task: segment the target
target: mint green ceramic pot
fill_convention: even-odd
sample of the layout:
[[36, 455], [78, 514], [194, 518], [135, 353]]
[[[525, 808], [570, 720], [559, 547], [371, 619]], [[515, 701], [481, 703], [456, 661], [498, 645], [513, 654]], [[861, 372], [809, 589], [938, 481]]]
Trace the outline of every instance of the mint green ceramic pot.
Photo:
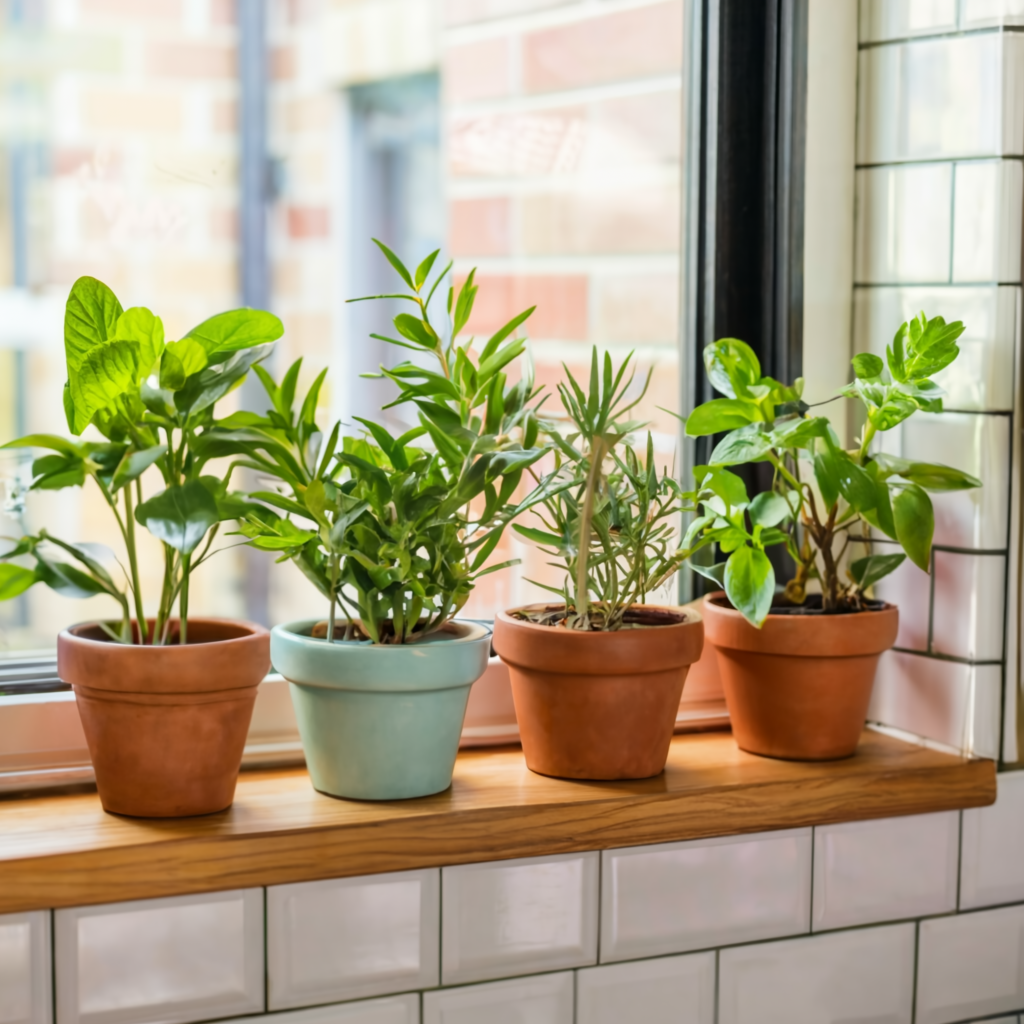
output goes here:
[[310, 637], [314, 619], [276, 626], [271, 633], [271, 659], [276, 670], [287, 678], [314, 789], [332, 796], [369, 800], [393, 800], [424, 796], [446, 790], [451, 781], [471, 685], [486, 671], [490, 648], [490, 630], [475, 623], [455, 622], [420, 643], [401, 645], [374, 645], [368, 642], [328, 642]]

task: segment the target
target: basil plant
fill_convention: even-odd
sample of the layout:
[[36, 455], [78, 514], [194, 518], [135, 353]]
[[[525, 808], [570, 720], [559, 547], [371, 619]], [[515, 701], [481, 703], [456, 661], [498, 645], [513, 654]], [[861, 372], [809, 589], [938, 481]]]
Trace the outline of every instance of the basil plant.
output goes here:
[[[763, 375], [755, 353], [744, 342], [725, 338], [706, 347], [703, 360], [712, 385], [722, 395], [698, 407], [685, 422], [689, 436], [724, 435], [712, 451], [707, 465], [695, 467], [697, 491], [693, 496], [702, 511], [690, 524], [682, 545], [687, 556], [716, 544], [726, 560], [710, 565], [691, 560], [692, 568], [715, 582], [751, 623], [760, 627], [776, 600], [776, 576], [765, 549], [782, 544], [795, 564], [795, 576], [785, 584], [782, 604], [805, 606], [813, 600], [825, 614], [865, 609], [869, 588], [908, 559], [928, 573], [935, 518], [929, 492], [954, 491], [982, 486], [973, 476], [948, 466], [897, 458], [877, 450], [873, 442], [914, 414], [941, 412], [943, 391], [931, 378], [955, 360], [964, 324], [921, 315], [899, 327], [883, 361], [877, 354], [859, 354], [852, 361], [855, 379], [839, 393], [862, 405], [864, 426], [856, 446], [845, 449], [826, 416], [814, 415], [801, 398], [803, 381], [787, 386]], [[772, 476], [771, 488], [750, 498], [743, 480], [729, 468], [756, 461], [769, 464]], [[845, 565], [852, 544], [868, 552]], [[808, 598], [811, 580], [820, 587], [820, 598]]]
[[616, 370], [608, 352], [602, 362], [593, 348], [588, 390], [584, 390], [568, 368], [559, 390], [568, 424], [563, 436], [552, 424], [547, 428], [555, 447], [555, 466], [538, 484], [536, 509], [543, 529], [514, 523], [514, 530], [557, 560], [548, 564], [565, 570], [562, 588], [534, 583], [560, 597], [560, 604], [544, 611], [519, 613], [531, 621], [586, 631], [614, 631], [650, 621], [653, 613], [636, 609], [677, 571], [684, 559], [678, 548], [678, 528], [681, 512], [692, 508], [667, 466], [658, 471], [652, 436], [648, 431], [645, 446], [638, 450], [629, 440], [645, 423], [627, 418], [647, 394], [651, 372], [641, 388], [633, 388], [632, 353]]
[[[272, 487], [252, 494], [264, 507], [249, 512], [240, 528], [252, 545], [293, 561], [325, 597], [328, 613], [323, 634], [327, 641], [367, 639], [376, 644], [412, 644], [438, 631], [460, 611], [481, 576], [515, 563], [485, 565], [509, 522], [525, 504], [515, 500], [525, 470], [545, 453], [538, 444], [537, 393], [529, 364], [516, 384], [509, 382], [504, 369], [525, 354], [527, 342], [513, 335], [533, 312], [533, 307], [513, 318], [475, 350], [473, 338], [458, 341], [470, 317], [478, 287], [472, 272], [457, 295], [449, 288], [445, 322], [433, 323], [430, 301], [451, 270], [451, 264], [432, 276], [439, 251], [431, 253], [411, 272], [387, 246], [376, 242], [407, 290], [378, 298], [407, 302], [410, 310], [393, 317], [397, 337], [373, 336], [414, 353], [414, 358], [378, 373], [396, 383], [398, 395], [390, 405], [409, 408], [417, 423], [397, 437], [375, 421], [357, 418], [362, 432], [343, 435], [336, 424], [325, 443], [313, 417], [321, 376], [296, 409], [297, 363], [279, 384], [259, 370], [272, 406], [262, 418], [252, 419], [245, 439], [236, 444], [246, 463], [270, 479]], [[336, 627], [339, 610], [346, 621], [343, 632]]]
[[[121, 606], [120, 622], [100, 624], [113, 641], [159, 645], [173, 642], [171, 615], [177, 603], [180, 621], [178, 643], [187, 643], [190, 575], [213, 554], [212, 546], [222, 522], [235, 519], [248, 508], [245, 499], [229, 490], [234, 465], [215, 470], [210, 461], [219, 454], [208, 440], [230, 434], [230, 420], [215, 419], [215, 403], [242, 383], [250, 369], [268, 356], [284, 329], [275, 315], [257, 310], [238, 309], [208, 318], [177, 341], [166, 341], [162, 320], [144, 307], [123, 308], [111, 289], [92, 277], [82, 277], [73, 285], [66, 306], [64, 335], [68, 378], [64, 388], [64, 407], [71, 438], [53, 434], [31, 434], [3, 447], [48, 450], [33, 462], [28, 490], [43, 491], [85, 486], [88, 480], [100, 490], [121, 535], [127, 563], [122, 574], [112, 567], [102, 546], [61, 539], [46, 531], [8, 540], [9, 546], [0, 556], [0, 599], [11, 599], [38, 582], [67, 597], [111, 596]], [[163, 579], [152, 628], [145, 614], [138, 559], [138, 525], [162, 543]], [[147, 492], [142, 475], [152, 467], [159, 489]], [[88, 427], [93, 429], [90, 439], [81, 438]]]

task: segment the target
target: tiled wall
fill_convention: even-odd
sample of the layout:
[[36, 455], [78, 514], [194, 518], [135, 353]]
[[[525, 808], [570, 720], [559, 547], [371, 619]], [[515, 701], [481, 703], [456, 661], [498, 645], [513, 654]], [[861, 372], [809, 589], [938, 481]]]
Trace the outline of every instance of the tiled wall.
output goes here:
[[[981, 490], [934, 496], [936, 523], [932, 577], [907, 563], [877, 590], [900, 606], [901, 624], [896, 649], [883, 657], [869, 717], [953, 746], [1010, 762], [1018, 760], [1016, 729], [1018, 679], [1016, 656], [1016, 538], [1017, 436], [1020, 420], [1019, 357], [1024, 129], [1024, 36], [1015, 31], [1024, 21], [1024, 8], [1015, 0], [861, 0], [858, 87], [854, 336], [855, 350], [883, 353], [897, 324], [920, 311], [966, 322], [961, 358], [938, 378], [948, 392], [943, 415], [916, 417], [885, 436], [885, 447], [894, 454], [952, 464], [982, 479]], [[1001, 711], [1007, 708], [1001, 746]]]
[[176, 1024], [233, 1018], [272, 1024], [613, 1024], [949, 1024], [987, 1019], [1018, 1022], [1024, 996], [1024, 773], [1002, 773], [996, 805], [982, 809], [516, 861], [498, 862], [0, 917], [0, 1024], [53, 1024], [52, 992], [56, 992], [56, 1024]]

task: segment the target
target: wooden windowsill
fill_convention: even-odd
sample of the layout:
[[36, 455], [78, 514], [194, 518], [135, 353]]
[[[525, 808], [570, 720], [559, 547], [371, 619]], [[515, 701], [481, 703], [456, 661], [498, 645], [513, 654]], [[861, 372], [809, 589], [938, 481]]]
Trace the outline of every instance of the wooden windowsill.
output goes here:
[[94, 792], [0, 800], [0, 913], [111, 902], [465, 863], [629, 846], [989, 805], [997, 794], [994, 762], [960, 758], [866, 731], [857, 755], [845, 761], [813, 764], [764, 759], [738, 751], [729, 732], [676, 736], [665, 774], [650, 780], [626, 783], [573, 783], [531, 774], [518, 747], [461, 752], [450, 791], [429, 798], [393, 803], [365, 803], [333, 799], [314, 792], [305, 769], [247, 772], [240, 778], [234, 805], [228, 811], [201, 818], [159, 821], [105, 815]]

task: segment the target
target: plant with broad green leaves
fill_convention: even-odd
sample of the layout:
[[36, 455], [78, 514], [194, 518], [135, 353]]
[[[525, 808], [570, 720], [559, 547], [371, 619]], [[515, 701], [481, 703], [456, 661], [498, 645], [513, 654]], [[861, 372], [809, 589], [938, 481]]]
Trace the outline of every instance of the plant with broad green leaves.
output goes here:
[[[209, 442], [213, 433], [220, 439], [231, 433], [232, 418], [216, 420], [215, 402], [242, 384], [247, 372], [270, 354], [273, 342], [284, 333], [280, 320], [269, 313], [245, 308], [222, 313], [203, 322], [177, 341], [165, 341], [163, 322], [145, 307], [123, 308], [111, 289], [92, 277], [82, 277], [71, 288], [65, 314], [65, 345], [68, 379], [63, 392], [68, 428], [78, 439], [90, 425], [102, 436], [99, 440], [70, 439], [54, 434], [31, 434], [2, 447], [49, 450], [33, 462], [29, 491], [59, 490], [95, 481], [118, 525], [128, 562], [121, 584], [103, 546], [62, 540], [45, 531], [9, 540], [11, 546], [0, 555], [0, 600], [16, 597], [38, 581], [67, 597], [111, 596], [121, 607], [120, 623], [100, 623], [113, 641], [160, 645], [171, 641], [171, 614], [176, 602], [180, 611], [179, 643], [187, 643], [190, 575], [209, 558], [221, 522], [235, 519], [249, 510], [247, 501], [229, 490], [234, 464], [217, 471], [209, 463], [218, 453]], [[163, 582], [152, 630], [144, 612], [138, 560], [136, 525], [141, 525], [162, 543], [164, 562]], [[162, 489], [146, 496], [141, 477], [151, 466], [161, 476]]]
[[607, 352], [601, 364], [596, 347], [592, 351], [589, 387], [586, 392], [566, 366], [567, 381], [558, 385], [563, 406], [571, 426], [564, 436], [552, 425], [547, 430], [555, 445], [555, 467], [539, 484], [538, 493], [544, 497], [535, 510], [544, 529], [515, 524], [512, 528], [558, 560], [549, 564], [566, 570], [562, 588], [535, 584], [559, 596], [562, 604], [542, 611], [519, 611], [520, 618], [585, 631], [613, 631], [648, 622], [651, 617], [636, 609], [649, 595], [667, 582], [684, 561], [677, 544], [680, 514], [691, 507], [667, 467], [658, 472], [652, 436], [648, 431], [645, 449], [638, 452], [627, 439], [645, 423], [625, 418], [645, 397], [651, 378], [650, 371], [641, 389], [633, 389], [632, 353], [616, 370]]
[[439, 252], [433, 252], [412, 272], [384, 244], [376, 243], [409, 291], [374, 297], [410, 302], [412, 310], [393, 317], [397, 337], [373, 336], [417, 353], [419, 358], [369, 376], [386, 376], [398, 386], [398, 397], [388, 406], [406, 406], [415, 414], [418, 424], [396, 437], [375, 421], [359, 419], [364, 435], [343, 437], [337, 424], [324, 444], [313, 418], [319, 377], [297, 413], [294, 406], [299, 364], [292, 366], [279, 385], [258, 369], [272, 405], [263, 418], [249, 418], [247, 434], [228, 440], [232, 451], [278, 486], [251, 494], [265, 506], [249, 512], [240, 529], [252, 545], [293, 561], [328, 601], [326, 641], [335, 641], [338, 610], [346, 619], [343, 639], [366, 638], [377, 644], [413, 643], [439, 631], [465, 604], [478, 578], [514, 563], [485, 566], [510, 520], [533, 499], [515, 502], [524, 471], [545, 453], [537, 444], [539, 428], [532, 369], [528, 364], [520, 381], [510, 385], [504, 368], [525, 354], [526, 341], [513, 336], [534, 308], [516, 316], [473, 352], [474, 339], [458, 341], [470, 317], [478, 287], [472, 272], [457, 294], [449, 287], [446, 323], [432, 323], [430, 301], [451, 270], [450, 264], [430, 279]]
[[[795, 575], [785, 586], [783, 604], [805, 606], [811, 579], [820, 582], [822, 612], [831, 613], [862, 610], [870, 587], [897, 568], [907, 557], [923, 571], [929, 572], [935, 513], [928, 492], [954, 491], [982, 486], [973, 476], [945, 465], [905, 460], [871, 449], [878, 434], [892, 429], [917, 412], [941, 412], [943, 390], [930, 378], [956, 360], [963, 324], [921, 314], [898, 329], [884, 361], [875, 354], [862, 353], [852, 359], [855, 379], [839, 393], [862, 403], [865, 423], [856, 447], [845, 450], [826, 416], [813, 415], [801, 398], [803, 381], [787, 386], [762, 375], [756, 355], [744, 342], [725, 338], [706, 347], [703, 360], [712, 385], [723, 395], [698, 407], [685, 422], [687, 435], [702, 436], [727, 432], [713, 450], [706, 466], [697, 466], [695, 500], [703, 511], [690, 524], [683, 543], [687, 557], [716, 543], [727, 559], [710, 566], [691, 561], [692, 568], [724, 588], [731, 603], [759, 627], [776, 601], [776, 579], [766, 548], [783, 544], [796, 565]], [[727, 467], [765, 461], [774, 469], [771, 489], [750, 498], [743, 480]], [[863, 545], [868, 553], [843, 568], [849, 545]], [[903, 551], [878, 553], [882, 537], [896, 542]]]

